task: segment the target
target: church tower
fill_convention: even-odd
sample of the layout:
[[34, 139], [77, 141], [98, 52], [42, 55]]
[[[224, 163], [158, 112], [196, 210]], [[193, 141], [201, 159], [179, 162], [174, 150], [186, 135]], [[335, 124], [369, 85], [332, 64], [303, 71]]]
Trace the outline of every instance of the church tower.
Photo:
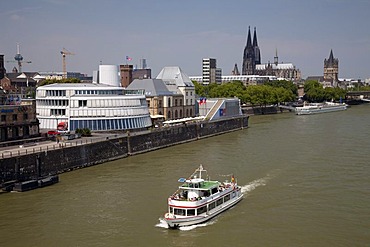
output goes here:
[[261, 60], [260, 51], [257, 40], [256, 28], [254, 28], [253, 45], [255, 57], [255, 64], [261, 64]]
[[331, 85], [335, 87], [338, 85], [338, 78], [339, 60], [335, 58], [334, 58], [332, 50], [331, 51], [328, 59], [324, 59], [324, 81], [329, 82], [331, 82]]
[[247, 43], [244, 50], [243, 58], [242, 75], [253, 75], [255, 72], [255, 64], [256, 66], [255, 59], [255, 52], [254, 48], [252, 44], [250, 29], [250, 27], [249, 26], [248, 32]]

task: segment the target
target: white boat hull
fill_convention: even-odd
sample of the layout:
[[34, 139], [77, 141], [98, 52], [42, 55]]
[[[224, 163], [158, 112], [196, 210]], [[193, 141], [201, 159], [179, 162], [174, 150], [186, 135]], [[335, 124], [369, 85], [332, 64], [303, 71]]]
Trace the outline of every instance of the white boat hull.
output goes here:
[[217, 207], [208, 214], [203, 214], [198, 216], [181, 218], [161, 218], [160, 221], [165, 223], [167, 224], [169, 228], [176, 228], [185, 226], [189, 226], [198, 224], [203, 223], [210, 220], [211, 219], [221, 213], [235, 205], [242, 200], [243, 196], [242, 192], [241, 194], [228, 202], [228, 203], [220, 205], [221, 206]]
[[322, 113], [333, 112], [338, 111], [342, 111], [347, 109], [347, 105], [345, 104], [337, 104], [339, 105], [325, 106], [310, 106], [296, 107], [296, 114], [299, 115], [308, 115]]

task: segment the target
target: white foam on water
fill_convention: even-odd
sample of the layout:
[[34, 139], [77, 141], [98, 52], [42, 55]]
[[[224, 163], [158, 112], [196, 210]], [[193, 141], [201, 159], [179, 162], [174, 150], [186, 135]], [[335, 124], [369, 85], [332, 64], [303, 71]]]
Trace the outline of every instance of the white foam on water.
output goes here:
[[255, 180], [246, 185], [242, 186], [241, 185], [242, 192], [243, 194], [247, 194], [247, 192], [251, 192], [252, 191], [258, 187], [261, 186], [265, 186], [267, 182], [270, 178], [271, 177], [267, 176], [266, 177], [258, 179]]
[[201, 227], [205, 227], [213, 224], [217, 221], [215, 220], [211, 220], [213, 221], [207, 221], [209, 222], [193, 225], [189, 226], [179, 227], [179, 230], [184, 231], [188, 231]]
[[160, 222], [156, 224], [155, 227], [165, 228], [168, 229], [169, 227], [167, 223], [161, 220], [158, 221]]

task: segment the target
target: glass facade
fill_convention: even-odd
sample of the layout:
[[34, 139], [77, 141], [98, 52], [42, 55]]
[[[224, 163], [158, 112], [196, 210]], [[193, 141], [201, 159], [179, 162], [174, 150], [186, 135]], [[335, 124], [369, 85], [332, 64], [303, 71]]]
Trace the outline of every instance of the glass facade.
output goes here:
[[116, 130], [133, 129], [142, 128], [146, 127], [151, 124], [151, 119], [147, 117], [138, 117], [134, 118], [130, 118], [98, 119], [70, 119], [70, 130], [73, 130], [87, 128], [91, 130]]

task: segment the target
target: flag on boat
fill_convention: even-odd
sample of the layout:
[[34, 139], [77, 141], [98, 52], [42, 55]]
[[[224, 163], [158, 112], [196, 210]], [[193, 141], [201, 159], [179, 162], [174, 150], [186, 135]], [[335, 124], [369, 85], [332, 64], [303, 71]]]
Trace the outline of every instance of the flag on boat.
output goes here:
[[178, 182], [184, 183], [186, 180], [185, 178], [180, 178], [179, 177]]
[[126, 55], [126, 60], [129, 61], [133, 60], [132, 59], [131, 57], [127, 56]]
[[199, 101], [199, 103], [200, 105], [204, 103], [205, 104], [206, 102], [206, 98], [205, 97], [201, 97]]

